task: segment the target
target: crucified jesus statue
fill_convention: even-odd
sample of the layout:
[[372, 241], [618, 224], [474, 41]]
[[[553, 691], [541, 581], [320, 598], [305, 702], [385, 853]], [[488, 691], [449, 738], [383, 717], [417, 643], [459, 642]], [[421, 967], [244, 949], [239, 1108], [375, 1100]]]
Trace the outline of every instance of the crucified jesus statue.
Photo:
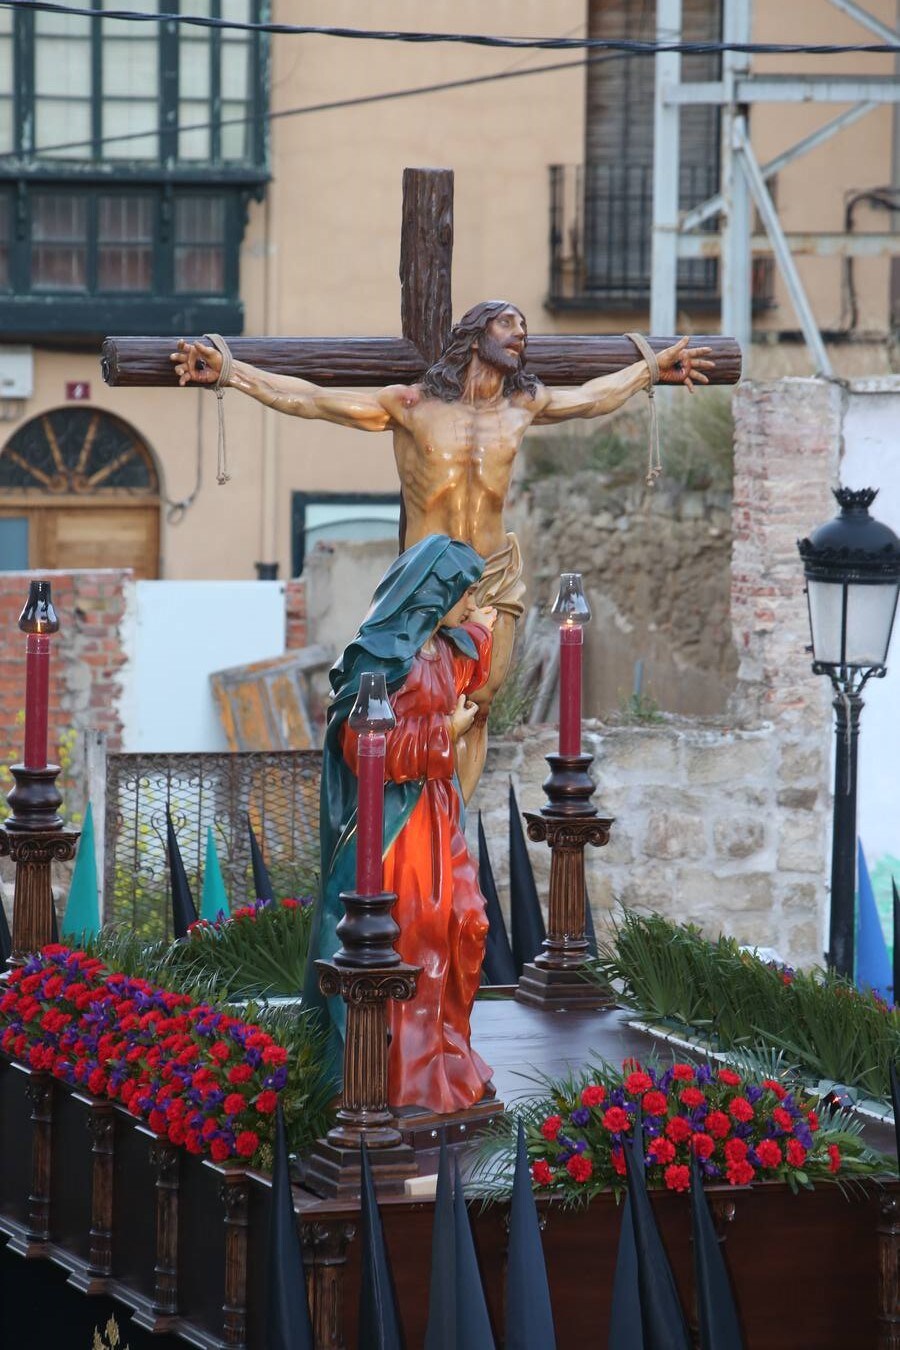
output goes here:
[[[457, 743], [457, 765], [463, 797], [468, 801], [481, 775], [487, 747], [487, 720], [492, 700], [507, 675], [512, 658], [516, 621], [523, 611], [522, 562], [516, 537], [505, 529], [503, 514], [515, 457], [529, 427], [610, 414], [653, 382], [647, 360], [640, 359], [623, 369], [572, 388], [549, 388], [526, 370], [527, 328], [525, 317], [515, 305], [498, 299], [473, 306], [454, 327], [440, 357], [415, 385], [395, 384], [371, 391], [322, 387], [301, 378], [270, 373], [235, 359], [227, 385], [278, 411], [371, 432], [391, 431], [405, 514], [404, 549], [437, 532], [470, 544], [487, 562], [475, 598], [479, 606], [493, 606], [498, 611], [489, 681], [471, 697], [478, 709], [471, 727]], [[707, 384], [713, 365], [709, 347], [690, 348], [687, 336], [657, 354], [659, 383], [686, 385]], [[213, 346], [180, 340], [171, 358], [180, 384], [218, 384], [223, 358]]]

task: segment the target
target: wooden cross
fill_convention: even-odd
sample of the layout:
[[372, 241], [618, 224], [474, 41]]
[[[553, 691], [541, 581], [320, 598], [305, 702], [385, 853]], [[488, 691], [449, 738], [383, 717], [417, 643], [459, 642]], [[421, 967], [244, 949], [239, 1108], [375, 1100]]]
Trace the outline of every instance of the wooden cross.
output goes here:
[[[453, 171], [445, 169], [404, 169], [403, 204], [400, 260], [402, 337], [276, 338], [228, 338], [234, 357], [275, 373], [301, 376], [321, 386], [378, 387], [395, 383], [415, 383], [440, 354], [452, 328], [451, 279], [453, 231]], [[528, 335], [527, 368], [549, 386], [570, 386], [623, 369], [638, 359], [633, 343], [625, 336]], [[104, 341], [101, 359], [103, 377], [110, 386], [178, 386], [170, 357], [175, 344], [171, 338], [110, 337]], [[741, 350], [735, 339], [716, 335], [697, 337], [696, 344], [709, 346], [716, 367], [709, 373], [711, 384], [736, 384], [741, 374]], [[648, 338], [654, 351], [673, 344], [674, 336]]]

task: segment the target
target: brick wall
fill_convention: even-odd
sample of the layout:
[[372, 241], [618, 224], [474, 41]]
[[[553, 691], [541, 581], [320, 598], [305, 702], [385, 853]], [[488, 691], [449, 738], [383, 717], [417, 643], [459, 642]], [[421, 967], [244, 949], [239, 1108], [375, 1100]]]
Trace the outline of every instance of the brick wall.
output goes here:
[[825, 681], [812, 677], [806, 648], [810, 636], [797, 541], [837, 512], [830, 489], [838, 484], [845, 396], [842, 387], [821, 380], [790, 378], [766, 384], [747, 382], [734, 391], [735, 437], [731, 606], [732, 627], [739, 658], [738, 699], [748, 712], [767, 717], [811, 715], [816, 721], [827, 716]]
[[285, 651], [291, 651], [308, 645], [306, 580], [302, 577], [288, 580], [285, 585]]
[[[122, 723], [120, 712], [121, 679], [127, 656], [123, 646], [123, 626], [132, 572], [116, 570], [39, 573], [52, 583], [53, 602], [60, 620], [60, 630], [51, 641], [49, 758], [78, 773], [80, 733], [90, 727], [105, 732], [111, 749], [121, 748]], [[0, 780], [7, 778], [3, 766], [21, 759], [24, 741], [25, 665], [25, 638], [16, 626], [33, 573], [0, 573]], [[81, 809], [82, 785], [64, 774], [60, 781], [67, 813]]]

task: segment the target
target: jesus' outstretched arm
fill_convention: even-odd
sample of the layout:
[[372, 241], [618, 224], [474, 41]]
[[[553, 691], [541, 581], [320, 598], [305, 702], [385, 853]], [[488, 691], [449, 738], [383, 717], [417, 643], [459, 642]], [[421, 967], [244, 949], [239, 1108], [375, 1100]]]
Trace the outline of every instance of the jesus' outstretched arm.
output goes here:
[[[539, 409], [534, 416], [535, 424], [551, 424], [577, 418], [591, 418], [614, 412], [640, 390], [648, 388], [651, 382], [649, 368], [645, 360], [640, 360], [622, 370], [587, 382], [579, 387], [568, 389], [542, 387], [538, 394]], [[685, 385], [691, 393], [695, 384], [709, 384], [706, 372], [714, 367], [714, 362], [708, 358], [710, 347], [690, 348], [690, 337], [683, 337], [676, 343], [657, 354], [660, 383]]]
[[[270, 373], [247, 363], [234, 360], [227, 386], [249, 395], [258, 401], [281, 412], [308, 419], [322, 420], [362, 430], [385, 431], [392, 425], [392, 389], [368, 391], [345, 389], [325, 389], [301, 378]], [[180, 385], [195, 384], [215, 386], [222, 366], [222, 357], [216, 349], [201, 343], [189, 343], [179, 338], [177, 349], [171, 356]]]

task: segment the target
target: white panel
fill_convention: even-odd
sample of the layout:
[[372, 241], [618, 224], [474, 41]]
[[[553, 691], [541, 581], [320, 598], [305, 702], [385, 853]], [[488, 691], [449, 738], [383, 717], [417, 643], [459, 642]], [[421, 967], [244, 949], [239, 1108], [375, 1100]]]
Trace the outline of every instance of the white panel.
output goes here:
[[[864, 846], [870, 873], [877, 871], [874, 881], [879, 907], [886, 921], [886, 932], [890, 935], [890, 883], [882, 880], [888, 868], [895, 871], [900, 886], [900, 869], [888, 863], [890, 859], [900, 860], [900, 813], [898, 809], [898, 766], [900, 762], [900, 642], [897, 635], [900, 622], [895, 621], [893, 640], [888, 654], [886, 678], [870, 680], [863, 694], [865, 706], [861, 714], [859, 748], [858, 830]], [[850, 393], [843, 429], [844, 451], [841, 466], [841, 485], [857, 489], [867, 487], [880, 489], [870, 512], [900, 534], [900, 377], [879, 381], [880, 389], [872, 393]]]
[[14, 398], [25, 399], [33, 396], [34, 382], [34, 372], [33, 349], [29, 347], [20, 347], [0, 345], [0, 398]]
[[284, 584], [280, 582], [169, 581], [139, 581], [135, 583], [135, 613], [129, 665], [129, 688], [123, 714], [125, 724], [123, 749], [127, 751], [160, 752], [223, 751], [229, 749], [219, 721], [209, 682], [210, 673], [279, 655], [284, 651]]

